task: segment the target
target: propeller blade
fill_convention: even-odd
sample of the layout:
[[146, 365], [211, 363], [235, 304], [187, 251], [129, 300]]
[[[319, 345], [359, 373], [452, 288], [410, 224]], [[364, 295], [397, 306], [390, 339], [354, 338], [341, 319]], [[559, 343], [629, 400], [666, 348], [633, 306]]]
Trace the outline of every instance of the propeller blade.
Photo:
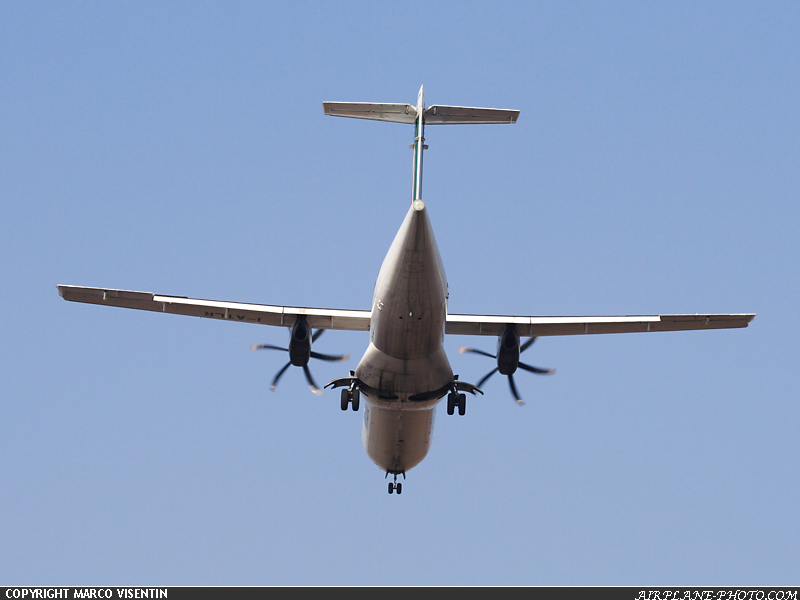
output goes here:
[[510, 388], [513, 395], [517, 403], [521, 405], [524, 403], [518, 392], [512, 375], [508, 375], [508, 379]]
[[477, 354], [491, 358], [495, 359], [496, 356], [483, 351], [478, 349], [472, 348], [463, 347], [459, 349], [459, 353], [472, 353]]
[[530, 372], [542, 375], [546, 375], [555, 373], [555, 369], [543, 369], [539, 368], [520, 362], [518, 365], [518, 367]]
[[323, 354], [312, 351], [310, 355], [313, 358], [328, 361], [343, 361], [349, 359], [350, 355], [349, 354], [345, 355], [331, 355]]
[[291, 362], [289, 362], [285, 365], [279, 370], [272, 382], [270, 386], [271, 390], [275, 390], [278, 382], [281, 377], [285, 372], [291, 365]]
[[[522, 362], [518, 362], [518, 367], [526, 371], [542, 375], [546, 375], [555, 373], [555, 369], [544, 369], [527, 364]], [[521, 405], [524, 404], [514, 381], [513, 374], [507, 375], [510, 389], [513, 396], [517, 403]], [[459, 353], [473, 353], [495, 359], [496, 356], [475, 348], [463, 347], [459, 349]], [[481, 388], [486, 381], [495, 373], [499, 370], [498, 366], [482, 378], [478, 383], [476, 387]], [[521, 345], [519, 350], [520, 354], [529, 348], [535, 341], [537, 337], [532, 337]]]
[[[334, 355], [326, 354], [310, 351], [310, 357], [321, 360], [333, 362], [347, 360], [350, 355]], [[318, 395], [323, 393], [314, 380], [306, 364], [303, 368], [305, 376], [313, 392]], [[258, 344], [251, 346], [251, 350], [270, 349], [285, 352], [289, 352], [288, 348], [281, 347], [269, 344]], [[277, 383], [292, 363], [290, 361], [283, 366], [277, 373], [270, 386], [273, 391], [276, 389]], [[311, 343], [316, 340], [324, 333], [325, 329], [317, 329], [311, 336]]]
[[284, 351], [288, 352], [288, 349], [268, 344], [257, 344], [251, 346], [251, 350], [268, 349], [270, 349]]
[[476, 387], [481, 388], [484, 383], [495, 373], [498, 371], [498, 368], [496, 367], [481, 379], [476, 386]]
[[318, 387], [312, 377], [309, 369], [307, 365], [303, 365], [303, 370], [307, 380], [313, 392], [318, 395], [322, 395], [322, 390], [318, 388]]
[[520, 353], [524, 352], [528, 348], [535, 342], [536, 338], [537, 337], [532, 337], [527, 341], [523, 344], [521, 345], [520, 349]]

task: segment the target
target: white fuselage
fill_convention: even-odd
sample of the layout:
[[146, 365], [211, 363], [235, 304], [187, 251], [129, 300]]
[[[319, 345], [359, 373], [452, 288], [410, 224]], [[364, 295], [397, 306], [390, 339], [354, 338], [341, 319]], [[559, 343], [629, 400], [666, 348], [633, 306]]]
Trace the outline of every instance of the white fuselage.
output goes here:
[[424, 203], [420, 200], [414, 200], [381, 267], [374, 293], [369, 345], [356, 370], [356, 377], [366, 385], [362, 389], [365, 404], [362, 437], [368, 455], [376, 464], [389, 473], [404, 473], [424, 459], [430, 446], [435, 406], [453, 383], [453, 373], [442, 346], [447, 310], [447, 283], [442, 263]]

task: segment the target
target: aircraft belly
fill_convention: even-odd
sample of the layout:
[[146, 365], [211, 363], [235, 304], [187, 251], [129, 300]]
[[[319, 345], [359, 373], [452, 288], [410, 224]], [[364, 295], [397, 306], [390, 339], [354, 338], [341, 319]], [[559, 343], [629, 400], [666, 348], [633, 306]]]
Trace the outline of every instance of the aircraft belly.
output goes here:
[[371, 460], [383, 470], [390, 473], [404, 473], [420, 463], [427, 455], [431, 442], [435, 408], [431, 407], [423, 410], [406, 411], [373, 404], [368, 398], [364, 408], [364, 419], [362, 431], [362, 439], [367, 453]]
[[385, 354], [405, 359], [423, 358], [442, 346], [446, 316], [447, 285], [444, 270], [424, 203], [416, 201], [409, 210], [383, 262], [376, 284], [373, 302], [371, 330], [371, 342]]
[[365, 402], [362, 439], [370, 459], [387, 472], [398, 473], [405, 472], [424, 460], [430, 445], [435, 406], [452, 385], [453, 373], [442, 345], [447, 311], [447, 287], [445, 273], [424, 203], [420, 200], [414, 200], [384, 260], [375, 286], [370, 329], [370, 343], [354, 374], [362, 384], [361, 392]]
[[[406, 360], [389, 355], [377, 348], [374, 344], [370, 343], [355, 372], [357, 378], [368, 387], [379, 392], [380, 396], [377, 400], [399, 403], [407, 410], [414, 410], [423, 406], [422, 402], [408, 398], [444, 389], [453, 379], [452, 369], [442, 346], [427, 356]], [[428, 399], [438, 401], [439, 397]]]
[[434, 351], [442, 344], [446, 310], [444, 302], [436, 303], [410, 300], [396, 292], [384, 295], [383, 304], [391, 309], [377, 315], [373, 314], [373, 334], [370, 340], [381, 350], [393, 356], [412, 358], [422, 357]]

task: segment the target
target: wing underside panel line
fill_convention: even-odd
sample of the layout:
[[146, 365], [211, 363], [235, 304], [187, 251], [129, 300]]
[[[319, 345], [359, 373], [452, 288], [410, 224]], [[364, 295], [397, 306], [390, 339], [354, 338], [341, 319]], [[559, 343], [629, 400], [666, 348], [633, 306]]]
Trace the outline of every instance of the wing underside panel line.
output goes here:
[[59, 285], [59, 293], [65, 300], [86, 303], [190, 316], [269, 325], [291, 327], [299, 315], [304, 315], [311, 327], [317, 329], [368, 330], [372, 313], [365, 311], [289, 307], [194, 299], [183, 297], [158, 295], [154, 293]]
[[520, 335], [525, 337], [645, 332], [699, 330], [747, 327], [756, 314], [682, 314], [678, 315], [593, 317], [533, 317], [474, 315], [448, 315], [445, 332], [452, 335], [489, 335], [496, 336], [502, 333], [507, 323], [514, 323]]
[[[65, 300], [132, 309], [277, 326], [291, 327], [299, 315], [305, 316], [312, 328], [369, 331], [371, 311], [291, 307], [195, 299], [185, 297], [158, 295], [147, 292], [59, 285], [59, 293]], [[486, 315], [448, 315], [444, 333], [451, 335], [500, 335], [508, 323], [514, 323], [522, 337], [539, 336], [573, 335], [742, 328], [748, 326], [756, 314], [686, 314], [650, 316], [536, 317]]]

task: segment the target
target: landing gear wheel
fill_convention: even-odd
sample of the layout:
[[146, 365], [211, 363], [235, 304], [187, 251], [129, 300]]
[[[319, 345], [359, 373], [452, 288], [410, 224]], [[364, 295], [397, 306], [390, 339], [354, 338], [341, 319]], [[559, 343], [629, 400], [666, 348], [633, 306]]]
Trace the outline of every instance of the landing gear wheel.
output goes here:
[[348, 408], [348, 404], [352, 403], [352, 411], [358, 411], [360, 402], [360, 391], [357, 389], [349, 390], [351, 389], [343, 389], [341, 393], [341, 410], [345, 412]]
[[[397, 477], [398, 473], [394, 473], [392, 482], [388, 483], [388, 493], [392, 495], [395, 491], [399, 496], [402, 492], [402, 484], [397, 482]], [[403, 476], [405, 479], [405, 472], [401, 470]], [[387, 471], [387, 476], [389, 474]]]
[[447, 411], [448, 415], [453, 415], [456, 408], [458, 408], [458, 412], [461, 416], [465, 415], [466, 409], [466, 394], [460, 394], [453, 392], [448, 394], [447, 407]]

